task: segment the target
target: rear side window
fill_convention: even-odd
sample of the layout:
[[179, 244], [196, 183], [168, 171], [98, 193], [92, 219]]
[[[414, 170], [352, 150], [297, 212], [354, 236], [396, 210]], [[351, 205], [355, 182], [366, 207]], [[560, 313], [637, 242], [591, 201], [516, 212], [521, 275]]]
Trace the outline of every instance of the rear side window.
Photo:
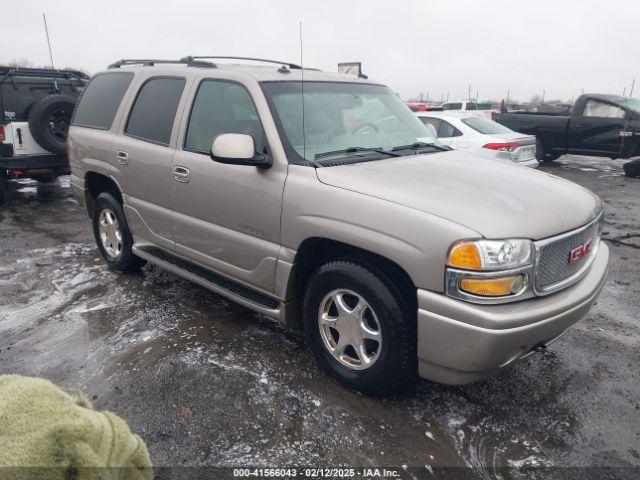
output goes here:
[[588, 117], [611, 118], [616, 118], [620, 119], [625, 118], [625, 111], [621, 108], [615, 105], [604, 102], [601, 102], [590, 98], [586, 103], [583, 112], [583, 116]]
[[164, 145], [169, 144], [174, 121], [178, 105], [186, 82], [184, 78], [176, 78], [158, 77], [146, 81], [141, 88], [131, 110], [125, 131], [127, 135], [144, 140]]
[[483, 117], [469, 117], [461, 119], [463, 123], [480, 133], [485, 134], [499, 134], [514, 133], [510, 129], [496, 122]]
[[78, 126], [100, 129], [110, 129], [119, 106], [133, 78], [133, 74], [129, 72], [102, 73], [94, 77], [86, 88], [77, 107], [72, 124]]

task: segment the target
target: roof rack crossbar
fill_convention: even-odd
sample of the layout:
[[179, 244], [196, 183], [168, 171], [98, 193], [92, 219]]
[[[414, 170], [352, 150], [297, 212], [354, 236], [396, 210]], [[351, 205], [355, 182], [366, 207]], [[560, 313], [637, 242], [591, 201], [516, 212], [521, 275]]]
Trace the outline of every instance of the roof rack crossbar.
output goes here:
[[113, 69], [128, 65], [135, 65], [152, 66], [156, 64], [185, 64], [188, 66], [194, 66], [201, 67], [216, 68], [216, 65], [210, 62], [199, 61], [195, 61], [195, 59], [189, 60], [185, 57], [184, 59], [175, 60], [157, 59], [123, 59], [109, 65], [107, 69]]
[[189, 61], [207, 59], [214, 59], [237, 60], [242, 60], [253, 61], [283, 65], [284, 65], [291, 69], [302, 69], [301, 66], [293, 63], [280, 61], [276, 60], [259, 58], [252, 57], [230, 56], [188, 56], [181, 59], [183, 61]]

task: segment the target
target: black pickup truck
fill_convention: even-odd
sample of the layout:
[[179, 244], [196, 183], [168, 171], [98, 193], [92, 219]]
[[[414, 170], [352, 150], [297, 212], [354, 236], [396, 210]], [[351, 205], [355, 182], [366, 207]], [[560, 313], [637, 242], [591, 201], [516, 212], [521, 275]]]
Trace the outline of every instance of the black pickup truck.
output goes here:
[[613, 95], [593, 94], [584, 94], [578, 98], [567, 115], [539, 112], [526, 112], [500, 113], [495, 116], [496, 121], [517, 132], [535, 135], [537, 139], [537, 157], [539, 161], [552, 161], [565, 154], [570, 154], [619, 158], [628, 158], [640, 155], [640, 100]]

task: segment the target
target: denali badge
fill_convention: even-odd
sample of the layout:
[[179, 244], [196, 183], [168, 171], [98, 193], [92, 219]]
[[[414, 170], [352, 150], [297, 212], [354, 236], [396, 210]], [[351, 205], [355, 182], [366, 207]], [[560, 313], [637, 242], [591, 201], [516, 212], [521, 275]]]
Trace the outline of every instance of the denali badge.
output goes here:
[[568, 263], [572, 264], [587, 256], [591, 252], [592, 240], [590, 240], [585, 243], [571, 250]]

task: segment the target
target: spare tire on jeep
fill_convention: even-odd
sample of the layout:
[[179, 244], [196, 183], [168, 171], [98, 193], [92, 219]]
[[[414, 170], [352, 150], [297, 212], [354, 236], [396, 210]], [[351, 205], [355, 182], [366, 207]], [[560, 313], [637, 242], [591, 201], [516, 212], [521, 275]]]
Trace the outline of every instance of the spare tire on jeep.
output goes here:
[[66, 141], [72, 115], [75, 107], [76, 101], [73, 97], [66, 95], [58, 94], [55, 94], [44, 97], [33, 105], [30, 109], [28, 117], [29, 128], [32, 136], [37, 143], [44, 149], [56, 154], [64, 154], [66, 151]]

